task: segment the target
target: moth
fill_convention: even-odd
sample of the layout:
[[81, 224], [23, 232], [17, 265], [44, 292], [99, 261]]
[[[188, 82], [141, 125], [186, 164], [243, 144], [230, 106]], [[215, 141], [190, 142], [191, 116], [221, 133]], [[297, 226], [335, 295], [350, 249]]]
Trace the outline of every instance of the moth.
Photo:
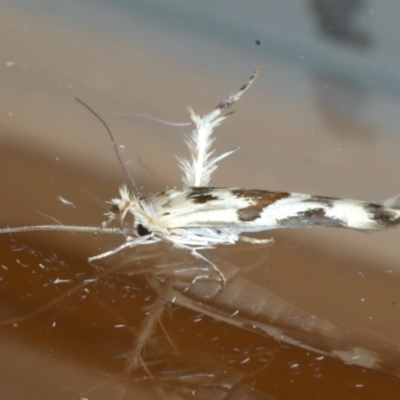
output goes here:
[[[191, 133], [184, 138], [189, 151], [189, 158], [178, 158], [179, 166], [183, 174], [183, 187], [169, 189], [143, 197], [125, 167], [110, 129], [95, 111], [82, 102], [103, 124], [109, 135], [120, 163], [130, 183], [130, 190], [126, 184], [121, 186], [118, 197], [110, 200], [111, 207], [104, 222], [99, 226], [40, 225], [18, 227], [8, 227], [0, 229], [1, 234], [42, 230], [86, 232], [123, 235], [125, 241], [119, 246], [101, 254], [90, 257], [89, 262], [113, 255], [124, 249], [160, 242], [170, 243], [174, 247], [188, 252], [193, 256], [207, 265], [208, 273], [197, 276], [194, 280], [207, 279], [219, 279], [221, 291], [226, 283], [226, 278], [216, 264], [202, 254], [202, 250], [210, 249], [220, 245], [233, 245], [240, 240], [256, 244], [268, 244], [272, 239], [262, 239], [246, 236], [246, 234], [284, 228], [311, 227], [331, 227], [355, 229], [365, 231], [397, 227], [400, 223], [400, 209], [392, 206], [390, 201], [380, 204], [348, 199], [287, 192], [252, 189], [212, 187], [208, 186], [212, 175], [221, 161], [239, 149], [235, 148], [217, 156], [212, 148], [214, 142], [213, 131], [219, 125], [233, 112], [226, 111], [238, 101], [254, 82], [259, 72], [257, 69], [247, 83], [240, 88], [238, 92], [225, 98], [208, 114], [202, 117], [189, 108], [190, 115], [195, 127]], [[118, 226], [111, 226], [114, 221]]]

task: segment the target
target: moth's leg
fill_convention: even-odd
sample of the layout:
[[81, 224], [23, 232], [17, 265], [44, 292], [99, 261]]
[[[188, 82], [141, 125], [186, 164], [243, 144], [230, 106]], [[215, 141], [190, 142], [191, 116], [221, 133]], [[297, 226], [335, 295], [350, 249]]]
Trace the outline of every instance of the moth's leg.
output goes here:
[[[219, 292], [223, 290], [225, 287], [226, 283], [226, 279], [224, 275], [220, 269], [215, 264], [205, 257], [200, 253], [198, 253], [195, 249], [191, 249], [191, 254], [197, 258], [205, 262], [212, 267], [212, 268], [218, 275], [220, 279], [221, 283], [221, 287], [219, 291]], [[198, 276], [193, 279], [192, 284], [196, 283], [198, 280], [206, 278], [207, 279], [212, 278], [209, 276]]]
[[[126, 361], [124, 369], [129, 376], [132, 370], [141, 366], [148, 372], [149, 372], [142, 356], [144, 348], [153, 335], [157, 325], [159, 325], [169, 341], [172, 344], [162, 324], [161, 320], [165, 310], [169, 303], [167, 299], [170, 297], [169, 293], [171, 290], [171, 283], [167, 283], [166, 287], [158, 295], [153, 304], [148, 307], [146, 307], [147, 315], [142, 322], [136, 334], [136, 339], [129, 352]], [[171, 346], [175, 349], [173, 345]]]
[[144, 236], [143, 236], [136, 238], [129, 238], [131, 237], [126, 238], [126, 242], [119, 246], [106, 252], [100, 254], [95, 256], [89, 257], [88, 260], [90, 262], [104, 258], [117, 253], [121, 251], [126, 248], [131, 248], [141, 244], [146, 244], [155, 243], [155, 241], [152, 234]]

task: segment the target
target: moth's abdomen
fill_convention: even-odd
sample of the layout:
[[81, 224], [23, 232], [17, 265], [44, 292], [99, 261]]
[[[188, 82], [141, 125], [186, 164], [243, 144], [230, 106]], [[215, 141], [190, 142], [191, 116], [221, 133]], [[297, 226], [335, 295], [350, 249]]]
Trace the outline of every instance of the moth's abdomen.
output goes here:
[[[275, 228], [292, 227], [315, 227], [317, 226], [350, 228], [364, 230], [370, 230], [394, 227], [400, 224], [400, 210], [388, 208], [380, 204], [368, 203], [350, 199], [342, 199], [293, 193], [286, 197], [279, 199], [275, 202], [264, 206], [258, 217], [253, 220], [254, 224], [258, 220], [269, 226], [275, 225]], [[249, 217], [252, 206], [250, 205], [247, 210], [238, 210], [238, 218], [245, 216]]]

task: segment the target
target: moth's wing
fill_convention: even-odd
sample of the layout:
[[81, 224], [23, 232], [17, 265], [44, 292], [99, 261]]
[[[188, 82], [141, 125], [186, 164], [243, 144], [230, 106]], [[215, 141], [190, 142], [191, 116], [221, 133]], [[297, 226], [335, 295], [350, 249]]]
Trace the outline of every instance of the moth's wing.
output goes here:
[[267, 208], [282, 199], [293, 195], [282, 192], [273, 192], [257, 190], [245, 190], [237, 188], [192, 187], [181, 189], [171, 189], [154, 195], [146, 199], [154, 211], [154, 216], [161, 224], [169, 229], [208, 228], [227, 228], [237, 231], [258, 231], [270, 229], [277, 227], [275, 216], [266, 220], [264, 215]]
[[147, 199], [148, 204], [153, 210], [155, 218], [169, 229], [209, 227], [214, 228], [230, 228], [236, 231], [245, 232], [251, 232], [290, 227], [311, 227], [315, 226], [342, 227], [366, 230], [384, 228], [400, 225], [400, 210], [388, 208], [380, 204], [369, 203], [355, 200], [316, 196], [306, 194], [257, 190], [249, 190], [237, 188], [192, 187], [194, 188], [172, 189], [154, 195]]
[[170, 229], [197, 227], [218, 227], [233, 226], [237, 225], [238, 220], [237, 215], [237, 209], [246, 205], [245, 199], [239, 199], [231, 195], [230, 189], [203, 187], [192, 187], [194, 188], [172, 189], [158, 193], [146, 199], [147, 206], [153, 210], [152, 214], [159, 222]]

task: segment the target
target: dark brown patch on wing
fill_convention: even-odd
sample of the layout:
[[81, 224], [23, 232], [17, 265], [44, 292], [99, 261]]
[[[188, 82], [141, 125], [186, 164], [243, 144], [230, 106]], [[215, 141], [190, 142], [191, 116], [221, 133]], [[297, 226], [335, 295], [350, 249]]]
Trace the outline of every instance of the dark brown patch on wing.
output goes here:
[[370, 218], [376, 221], [380, 226], [385, 227], [394, 227], [400, 224], [400, 218], [399, 211], [386, 208], [382, 205], [370, 203], [365, 203], [363, 206], [366, 211], [370, 214]]
[[291, 193], [283, 192], [274, 192], [270, 191], [254, 190], [232, 189], [231, 194], [239, 198], [243, 198], [248, 199], [249, 205], [237, 210], [238, 217], [240, 221], [253, 221], [261, 217], [261, 214], [264, 208], [271, 204], [272, 204], [281, 199], [289, 197]]
[[208, 202], [212, 200], [218, 200], [218, 197], [213, 194], [212, 195], [213, 188], [205, 187], [193, 187], [187, 196], [187, 198], [198, 204], [203, 204]]
[[252, 189], [248, 190], [242, 189], [232, 189], [231, 192], [233, 195], [239, 198], [248, 198], [254, 201], [263, 205], [264, 206], [272, 203], [276, 201], [290, 196], [290, 193], [286, 192], [280, 192], [268, 191]]
[[317, 202], [321, 204], [323, 204], [327, 206], [332, 207], [334, 204], [338, 199], [333, 197], [321, 196], [317, 196], [313, 195], [306, 199], [301, 202], [307, 203], [308, 202]]
[[253, 221], [259, 218], [260, 218], [263, 208], [258, 206], [250, 206], [245, 208], [239, 209], [237, 211], [238, 217], [240, 221]]
[[317, 208], [297, 213], [297, 215], [282, 219], [278, 221], [281, 226], [294, 227], [311, 227], [315, 226], [334, 227], [346, 227], [346, 224], [341, 220], [326, 216], [325, 210], [322, 207]]

